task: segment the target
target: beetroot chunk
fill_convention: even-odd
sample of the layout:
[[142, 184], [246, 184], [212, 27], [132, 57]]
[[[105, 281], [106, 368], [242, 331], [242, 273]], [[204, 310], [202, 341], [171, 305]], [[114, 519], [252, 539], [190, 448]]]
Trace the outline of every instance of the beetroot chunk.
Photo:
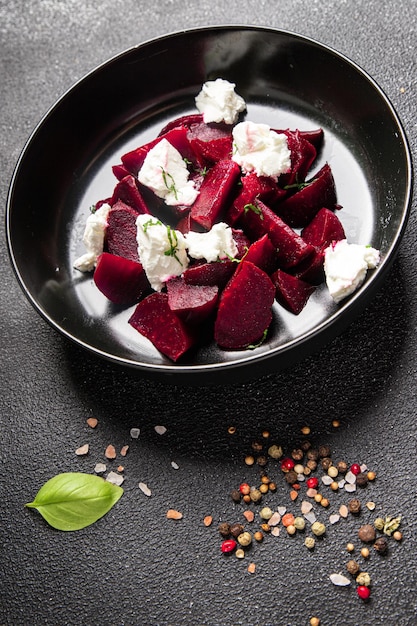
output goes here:
[[271, 276], [271, 278], [276, 288], [276, 299], [284, 308], [297, 315], [303, 310], [310, 296], [314, 292], [315, 287], [302, 280], [279, 269]]
[[255, 240], [267, 234], [273, 245], [277, 250], [277, 260], [280, 267], [285, 269], [296, 265], [314, 253], [314, 247], [303, 240], [299, 235], [268, 207], [258, 199], [253, 205], [247, 205], [240, 221], [245, 232]]
[[276, 209], [278, 213], [286, 223], [295, 228], [303, 228], [308, 224], [322, 207], [333, 209], [336, 207], [336, 193], [334, 180], [330, 166], [326, 163], [316, 175], [314, 178], [307, 182], [305, 186], [277, 205]]
[[310, 223], [302, 230], [301, 235], [306, 242], [318, 248], [326, 248], [334, 241], [338, 241], [345, 238], [345, 234], [344, 229], [337, 215], [333, 211], [322, 207]]
[[131, 175], [127, 175], [115, 186], [110, 204], [112, 206], [119, 200], [130, 206], [140, 214], [150, 214], [146, 203], [139, 190], [136, 179]]
[[138, 213], [133, 208], [119, 200], [112, 207], [108, 215], [108, 224], [106, 234], [107, 251], [115, 255], [139, 262], [136, 234], [137, 232], [136, 221]]
[[209, 170], [205, 177], [201, 186], [199, 194], [191, 208], [191, 218], [209, 231], [221, 215], [228, 208], [231, 195], [240, 174], [240, 167], [232, 160], [225, 159], [218, 162]]
[[243, 176], [241, 189], [227, 213], [227, 222], [232, 225], [238, 221], [244, 211], [246, 206], [255, 203], [258, 199], [265, 203], [269, 206], [274, 204], [279, 200], [284, 198], [286, 194], [284, 190], [279, 188], [272, 178], [264, 177], [260, 177], [253, 173]]
[[200, 323], [210, 316], [216, 307], [219, 291], [217, 286], [197, 285], [190, 285], [181, 277], [171, 278], [167, 283], [168, 302], [170, 309], [183, 319], [188, 324], [195, 324]]
[[163, 354], [175, 362], [194, 344], [194, 334], [189, 330], [185, 324], [170, 308], [168, 302], [168, 294], [160, 292], [154, 292], [141, 301], [136, 307], [134, 312], [128, 321], [138, 332], [151, 341], [156, 348]]
[[250, 262], [242, 261], [237, 270], [223, 292], [221, 296], [214, 328], [214, 337], [219, 346], [225, 349], [236, 350], [243, 349], [259, 341], [272, 322], [272, 306], [275, 295], [275, 288], [269, 276], [259, 268]]
[[223, 290], [226, 285], [235, 271], [237, 267], [236, 263], [227, 259], [226, 260], [211, 262], [200, 263], [188, 267], [183, 274], [185, 282], [190, 285], [201, 285], [216, 286]]
[[150, 286], [148, 280], [141, 264], [119, 256], [104, 252], [98, 258], [96, 268], [93, 277], [95, 283], [98, 288], [111, 302], [122, 305], [129, 305], [139, 301], [143, 294], [149, 290]]
[[314, 146], [309, 141], [304, 138], [298, 130], [294, 131], [288, 130], [280, 131], [287, 136], [288, 146], [291, 152], [291, 168], [289, 172], [280, 176], [279, 183], [284, 188], [298, 182], [299, 183], [304, 181], [311, 166], [316, 158], [317, 152]]
[[277, 252], [267, 235], [265, 235], [250, 245], [250, 246], [245, 257], [245, 261], [249, 261], [253, 263], [268, 274], [270, 274], [276, 269], [277, 261]]

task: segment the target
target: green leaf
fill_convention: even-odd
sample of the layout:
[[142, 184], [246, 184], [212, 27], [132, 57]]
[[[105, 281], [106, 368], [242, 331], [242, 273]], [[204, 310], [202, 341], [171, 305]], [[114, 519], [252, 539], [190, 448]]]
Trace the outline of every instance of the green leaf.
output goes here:
[[33, 502], [26, 504], [26, 507], [35, 508], [53, 528], [64, 531], [72, 531], [81, 529], [92, 524], [106, 514], [122, 496], [124, 490], [119, 486], [113, 484], [96, 475], [80, 473], [62, 473], [52, 478], [45, 483], [38, 492]]

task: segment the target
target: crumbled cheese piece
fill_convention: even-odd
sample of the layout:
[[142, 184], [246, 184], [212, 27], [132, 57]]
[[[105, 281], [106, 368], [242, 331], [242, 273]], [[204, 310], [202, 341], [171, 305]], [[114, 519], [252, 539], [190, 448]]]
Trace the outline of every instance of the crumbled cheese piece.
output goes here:
[[288, 171], [291, 166], [291, 152], [288, 147], [286, 134], [274, 132], [268, 125], [245, 121], [236, 125], [233, 130], [234, 151], [232, 159], [241, 166], [244, 173], [254, 172], [259, 176], [265, 176], [277, 179], [279, 175]]
[[219, 259], [232, 258], [236, 256], [238, 249], [234, 240], [232, 230], [227, 224], [221, 222], [214, 225], [209, 232], [201, 233], [191, 231], [185, 235], [186, 243], [188, 250], [188, 254], [195, 259], [206, 259], [207, 262], [212, 262]]
[[189, 179], [189, 172], [182, 156], [179, 151], [163, 138], [149, 151], [138, 174], [138, 178], [141, 183], [151, 189], [156, 195], [164, 200], [166, 204], [171, 206], [182, 205], [188, 206], [192, 205], [199, 193], [195, 186], [193, 181]]
[[196, 106], [199, 112], [203, 114], [203, 119], [205, 123], [210, 123], [214, 122], [218, 123], [223, 122], [227, 124], [233, 124], [237, 121], [239, 113], [246, 109], [246, 104], [243, 98], [235, 92], [235, 84], [223, 79], [219, 78], [218, 79], [204, 83], [200, 92], [195, 99]]
[[148, 215], [139, 215], [136, 221], [137, 229], [137, 234], [138, 252], [140, 260], [150, 284], [155, 291], [161, 291], [165, 283], [174, 276], [178, 276], [184, 272], [188, 265], [189, 261], [186, 250], [186, 242], [182, 233], [165, 225], [159, 220]]
[[344, 299], [358, 289], [365, 279], [367, 270], [376, 268], [380, 261], [380, 252], [372, 247], [358, 244], [350, 244], [344, 239], [333, 244], [326, 248], [325, 253], [324, 267], [326, 279], [326, 283], [333, 300], [337, 303]]
[[107, 227], [107, 220], [108, 214], [111, 208], [106, 202], [99, 209], [89, 215], [87, 219], [83, 236], [83, 242], [87, 250], [85, 254], [78, 258], [74, 263], [74, 268], [84, 272], [92, 271], [95, 267], [99, 255], [103, 252], [105, 235]]

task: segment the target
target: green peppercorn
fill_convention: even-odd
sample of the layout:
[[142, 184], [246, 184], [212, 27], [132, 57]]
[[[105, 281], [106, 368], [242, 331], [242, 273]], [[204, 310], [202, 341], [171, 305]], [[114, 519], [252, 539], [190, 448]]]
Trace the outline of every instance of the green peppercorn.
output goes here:
[[252, 542], [252, 536], [250, 532], [246, 531], [242, 533], [236, 538], [238, 542], [241, 546], [245, 547], [249, 546]]
[[312, 537], [306, 537], [304, 543], [307, 548], [311, 550], [315, 547], [315, 539]]
[[369, 586], [371, 582], [371, 578], [369, 574], [366, 572], [362, 572], [357, 576], [356, 581], [356, 583], [359, 585]]
[[305, 526], [305, 522], [304, 518], [300, 517], [296, 517], [294, 520], [293, 524], [296, 529], [299, 530], [304, 530]]
[[273, 445], [268, 448], [268, 455], [275, 459], [280, 459], [283, 455], [283, 451], [281, 446]]
[[385, 525], [385, 521], [383, 518], [379, 517], [375, 519], [374, 524], [374, 525], [376, 529], [382, 531]]
[[262, 496], [262, 494], [260, 490], [256, 488], [251, 488], [250, 493], [250, 499], [254, 502], [258, 502], [261, 500]]
[[326, 530], [326, 528], [324, 524], [318, 521], [317, 521], [313, 523], [311, 527], [311, 531], [317, 536], [321, 536], [325, 534]]
[[273, 511], [268, 507], [263, 507], [260, 512], [260, 517], [265, 520], [269, 520], [272, 516], [273, 515]]

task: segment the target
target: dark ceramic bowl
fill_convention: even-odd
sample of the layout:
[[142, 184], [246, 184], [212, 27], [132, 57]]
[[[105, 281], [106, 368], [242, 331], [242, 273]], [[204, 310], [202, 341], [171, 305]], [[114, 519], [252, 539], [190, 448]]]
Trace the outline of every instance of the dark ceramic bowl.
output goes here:
[[[56, 330], [86, 349], [113, 362], [137, 368], [148, 374], [183, 381], [223, 382], [264, 374], [303, 358], [342, 331], [369, 302], [381, 284], [393, 260], [405, 228], [410, 207], [412, 168], [406, 138], [396, 113], [381, 89], [365, 72], [341, 54], [303, 36], [271, 29], [242, 26], [230, 26], [197, 29], [163, 36], [122, 53], [94, 70], [66, 93], [45, 116], [31, 136], [20, 157], [11, 182], [7, 206], [7, 234], [11, 258], [19, 283], [35, 308]], [[274, 304], [274, 321], [267, 341], [255, 350], [229, 352], [207, 343], [174, 365], [126, 323], [132, 310], [115, 309], [97, 290], [91, 278], [73, 270], [73, 260], [85, 251], [80, 240], [91, 204], [110, 195], [116, 182], [111, 169], [123, 153], [155, 137], [163, 125], [175, 117], [196, 111], [194, 99], [204, 81], [220, 77], [236, 83], [236, 90], [247, 100], [247, 119], [276, 127], [308, 130], [321, 127], [325, 130], [325, 142], [315, 170], [327, 160], [331, 165], [342, 210], [338, 213], [350, 242], [369, 244], [381, 250], [382, 262], [376, 270], [369, 272], [365, 284], [341, 305], [334, 305], [325, 287], [318, 289], [300, 315], [295, 317]]]

